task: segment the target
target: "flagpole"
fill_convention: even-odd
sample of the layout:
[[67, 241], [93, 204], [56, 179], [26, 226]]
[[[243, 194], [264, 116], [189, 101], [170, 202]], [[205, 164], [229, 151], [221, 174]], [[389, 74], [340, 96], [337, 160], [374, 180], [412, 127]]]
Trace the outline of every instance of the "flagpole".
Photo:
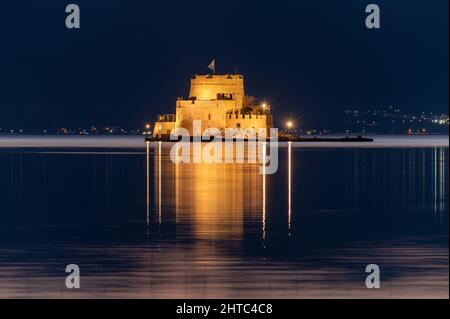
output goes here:
[[216, 69], [215, 64], [215, 60], [214, 58], [208, 66], [209, 69], [213, 71], [213, 74], [215, 74]]

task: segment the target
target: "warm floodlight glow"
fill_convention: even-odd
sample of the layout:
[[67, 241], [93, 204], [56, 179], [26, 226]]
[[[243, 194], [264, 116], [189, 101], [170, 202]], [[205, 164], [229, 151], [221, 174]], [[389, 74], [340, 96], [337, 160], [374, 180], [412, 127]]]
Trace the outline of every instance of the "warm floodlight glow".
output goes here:
[[292, 128], [293, 126], [293, 122], [291, 121], [287, 121], [286, 124], [287, 129], [288, 128]]
[[145, 126], [147, 130], [150, 129], [150, 124], [147, 123]]
[[262, 106], [263, 109], [266, 109], [267, 108], [267, 104], [265, 103], [263, 103]]

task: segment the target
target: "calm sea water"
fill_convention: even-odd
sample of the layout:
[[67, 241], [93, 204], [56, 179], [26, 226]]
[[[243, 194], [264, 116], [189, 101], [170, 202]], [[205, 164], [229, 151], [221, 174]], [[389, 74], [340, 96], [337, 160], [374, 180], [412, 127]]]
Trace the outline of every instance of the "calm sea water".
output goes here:
[[[169, 157], [170, 144], [149, 143], [148, 151], [142, 138], [0, 138], [0, 297], [63, 297], [213, 298], [217, 297], [296, 298], [355, 298], [448, 297], [448, 137], [384, 137], [373, 145], [283, 144], [279, 145], [279, 170], [275, 175], [259, 175], [259, 164], [173, 164]], [[68, 290], [65, 286], [66, 264], [79, 264], [81, 271], [81, 290]], [[381, 289], [365, 288], [365, 266], [377, 263], [381, 270]]]

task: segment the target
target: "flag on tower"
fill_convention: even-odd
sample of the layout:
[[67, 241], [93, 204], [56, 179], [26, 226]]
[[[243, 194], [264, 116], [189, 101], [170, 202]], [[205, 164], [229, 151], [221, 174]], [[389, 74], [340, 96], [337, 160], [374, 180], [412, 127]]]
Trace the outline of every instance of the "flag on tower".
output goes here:
[[208, 66], [209, 69], [213, 71], [214, 75], [215, 73], [215, 60], [214, 58]]

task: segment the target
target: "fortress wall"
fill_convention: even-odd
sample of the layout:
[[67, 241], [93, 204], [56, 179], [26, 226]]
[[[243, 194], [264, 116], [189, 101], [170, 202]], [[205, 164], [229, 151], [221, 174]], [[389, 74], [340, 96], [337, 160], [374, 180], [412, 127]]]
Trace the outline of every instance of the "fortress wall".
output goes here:
[[212, 101], [208, 100], [178, 100], [177, 103], [177, 109], [180, 108], [201, 108], [205, 107], [218, 106], [223, 107], [224, 111], [224, 113], [230, 110], [236, 109], [236, 101], [232, 100], [216, 100]]
[[[199, 109], [197, 108], [181, 108], [177, 109], [177, 122], [155, 122], [152, 136], [154, 137], [169, 134], [176, 127], [182, 127], [187, 129], [190, 135], [193, 135], [193, 121], [196, 120], [201, 119], [201, 132], [208, 128], [217, 128], [221, 129], [228, 128], [237, 128], [239, 123], [241, 129], [244, 130], [253, 128], [256, 132], [258, 128], [268, 128], [272, 127], [272, 115], [250, 115], [238, 115], [237, 120], [234, 114], [229, 119], [229, 114], [227, 115], [216, 106], [210, 106]], [[208, 115], [211, 114], [211, 120], [208, 120]]]
[[227, 117], [226, 122], [226, 128], [237, 128], [240, 124], [240, 128], [243, 130], [249, 129], [253, 129], [257, 131], [258, 128], [272, 128], [272, 115], [251, 115], [247, 114], [243, 116], [238, 114], [238, 118], [233, 114], [231, 118]]
[[230, 100], [224, 101], [195, 101], [194, 105], [191, 101], [177, 101], [176, 118], [176, 127], [182, 127], [187, 129], [192, 136], [193, 132], [193, 120], [201, 120], [201, 129], [202, 131], [208, 128], [224, 128], [226, 125], [226, 111], [232, 109], [235, 105], [235, 101]]
[[194, 97], [198, 100], [217, 100], [217, 93], [233, 94], [235, 100], [238, 108], [242, 107], [243, 103], [244, 93], [244, 81], [242, 75], [214, 75], [210, 76], [204, 75], [196, 75], [195, 78], [191, 78], [190, 98]]
[[158, 135], [160, 136], [163, 135], [170, 134], [172, 130], [175, 126], [175, 122], [160, 122], [156, 121], [154, 127], [152, 136], [155, 137]]

